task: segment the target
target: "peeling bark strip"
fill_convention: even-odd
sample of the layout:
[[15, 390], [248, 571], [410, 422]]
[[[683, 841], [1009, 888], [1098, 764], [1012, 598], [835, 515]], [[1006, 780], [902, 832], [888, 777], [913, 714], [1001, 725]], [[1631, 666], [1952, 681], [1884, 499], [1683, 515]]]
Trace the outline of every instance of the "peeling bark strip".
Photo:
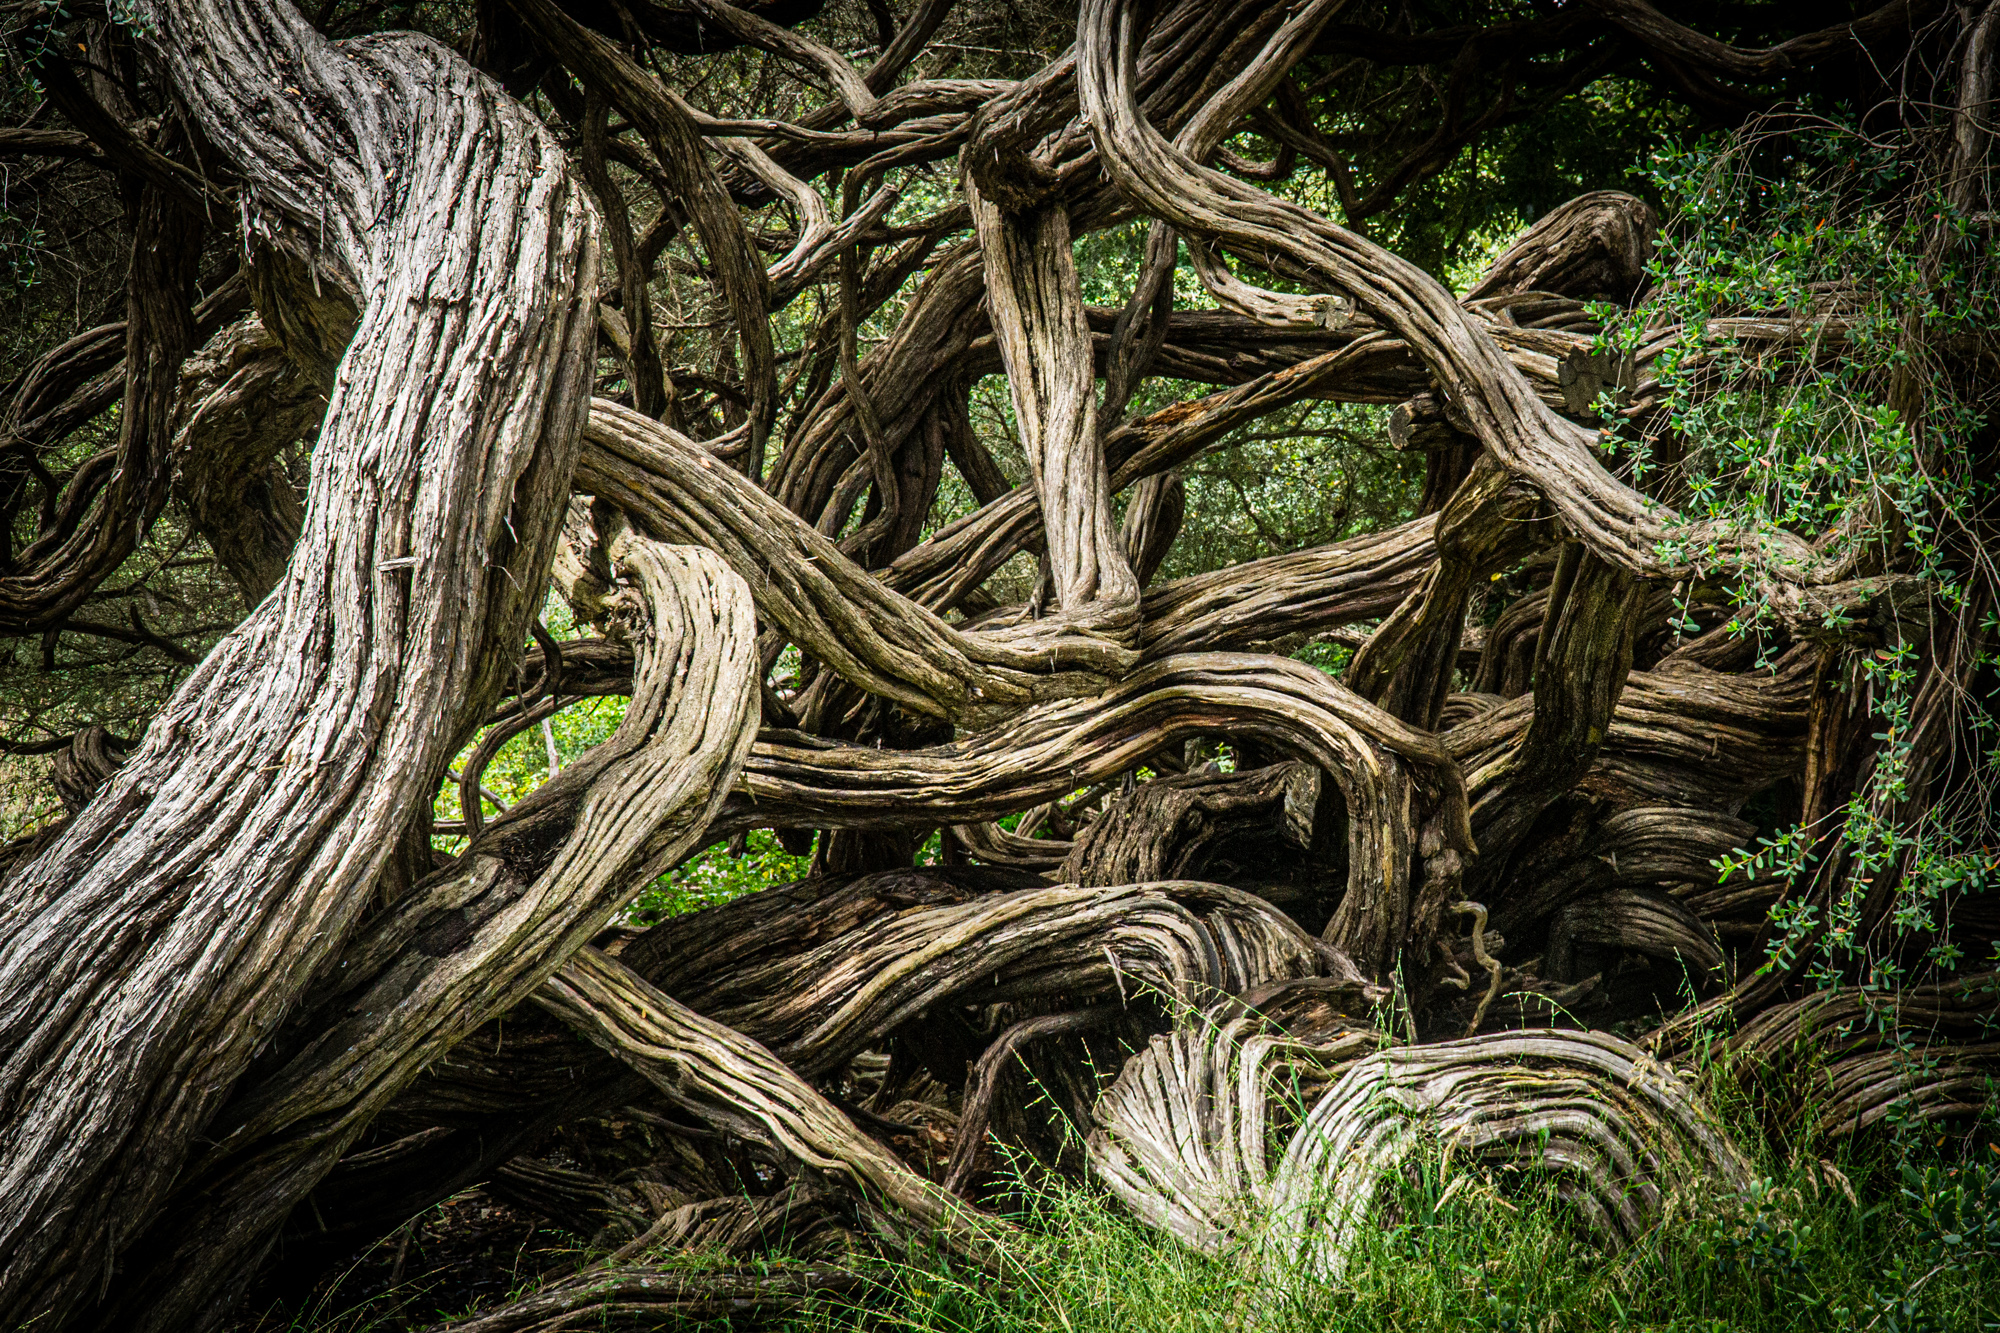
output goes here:
[[[514, 663], [545, 578], [586, 404], [582, 381], [597, 263], [589, 210], [546, 132], [496, 87], [427, 38], [392, 37], [329, 45], [287, 3], [161, 0], [134, 13], [203, 131], [242, 179], [254, 225], [357, 300], [361, 313], [316, 447], [306, 523], [280, 590], [216, 650], [150, 727], [135, 756], [56, 842], [8, 879], [0, 906], [0, 1171], [0, 1324], [58, 1328], [84, 1321], [126, 1246], [158, 1215], [169, 1188], [249, 1065], [350, 930], [387, 858]], [[145, 1311], [147, 1326], [175, 1326], [192, 1310]]]

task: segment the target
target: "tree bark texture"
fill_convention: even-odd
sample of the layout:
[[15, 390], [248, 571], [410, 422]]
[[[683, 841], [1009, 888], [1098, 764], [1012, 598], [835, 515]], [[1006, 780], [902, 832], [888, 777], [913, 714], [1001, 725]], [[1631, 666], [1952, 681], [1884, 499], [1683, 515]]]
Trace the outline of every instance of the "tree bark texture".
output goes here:
[[[282, 586], [188, 680], [118, 775], [52, 846], [10, 876], [0, 940], [0, 1103], [12, 1128], [0, 1149], [0, 1191], [16, 1203], [0, 1223], [0, 1321], [68, 1323], [108, 1288], [119, 1253], [155, 1219], [198, 1134], [214, 1134], [224, 1099], [368, 904], [383, 863], [513, 660], [553, 550], [553, 531], [515, 517], [561, 502], [586, 406], [578, 373], [597, 258], [590, 214], [542, 129], [493, 85], [426, 39], [380, 39], [344, 49], [323, 41], [289, 5], [161, 5], [144, 8], [180, 95], [243, 177], [255, 225], [300, 250], [323, 282], [351, 290], [363, 311], [321, 427], [305, 525]], [[169, 1327], [189, 1312], [162, 1308], [152, 1318]]]
[[[1508, 113], [1457, 123], [1371, 191], [1303, 106], [1302, 61], [1359, 55], [1340, 0], [1083, 0], [1074, 47], [1028, 78], [905, 78], [952, 5], [877, 14], [880, 55], [864, 69], [799, 25], [816, 3], [593, 6], [534, 0], [481, 3], [467, 59], [413, 33], [331, 40], [283, 0], [140, 0], [131, 20], [175, 113], [143, 124], [115, 81], [52, 64], [44, 82], [65, 123], [0, 132], [0, 150], [119, 172], [134, 240], [124, 315], [51, 348], [10, 386], [0, 423], [0, 633], [60, 635], [176, 504], [250, 609], [131, 742], [96, 726], [40, 740], [68, 815], [0, 855], [0, 1326], [172, 1330], [216, 1327], [274, 1250], [327, 1264], [471, 1184], [616, 1244], [608, 1258], [456, 1327], [497, 1331], [773, 1314], [865, 1286], [853, 1253], [932, 1243], [990, 1276], [1015, 1232], [989, 1210], [997, 1143], [1100, 1182], [1139, 1218], [1205, 1253], [1339, 1279], [1389, 1180], [1425, 1151], [1547, 1178], [1606, 1249], [1636, 1241], [1678, 1191], [1744, 1189], [1751, 1168], [1671, 1064], [1708, 1030], [1746, 1063], [1781, 1139], [1972, 1114], [1992, 1087], [1991, 975], [1807, 992], [1798, 964], [1755, 966], [1777, 910], [1846, 911], [1873, 940], [1912, 864], [1858, 865], [1843, 818], [1906, 832], [1968, 790], [1953, 747], [1989, 661], [1986, 582], [1955, 609], [1863, 527], [1748, 539], [1606, 465], [1600, 409], [1670, 442], [1680, 327], [1607, 352], [1601, 306], [1644, 298], [1660, 222], [1630, 195], [1586, 193], [1529, 227], [1463, 296], [1363, 234], [1386, 204]], [[1423, 480], [1400, 523], [1186, 578], [1156, 579], [1195, 513], [1195, 469], [1272, 413], [1317, 402], [1373, 404]], [[1910, 35], [1906, 5], [1756, 50], [1725, 45], [1635, 0], [1595, 0], [1508, 30], [1528, 45], [1591, 41], [1669, 70], [1711, 111], [1807, 62]], [[663, 873], [763, 828], [816, 873], [637, 931], [620, 914]], [[497, 815], [482, 806], [482, 776], [504, 743], [584, 697], [626, 696], [619, 728]], [[656, 59], [745, 48], [831, 92], [791, 121], [712, 115]], [[1968, 20], [1949, 136], [1955, 200], [1983, 199], [1995, 26]], [[1719, 314], [1705, 332], [1757, 355], [1837, 359], [1854, 324], [1829, 310]], [[630, 1110], [671, 1143], [643, 1180], [558, 1163], [548, 1139]], [[1143, 219], [1145, 244], [1124, 304], [1087, 305], [1076, 242]], [[793, 1218], [811, 1244], [796, 1260], [691, 1273], [651, 1262], [662, 1247], [763, 1254]], [[1026, 475], [1012, 485], [968, 405], [986, 375], [1002, 374]], [[1796, 875], [1719, 864], [1793, 815], [1812, 833]], [[1858, 700], [1905, 649], [1912, 663], [1908, 715], [1879, 736]], [[1479, 37], [1372, 33], [1367, 59], [1421, 67]], [[1328, 171], [1347, 226], [1267, 190], [1306, 162]], [[198, 293], [202, 235], [232, 229], [241, 270]], [[1953, 896], [1941, 930], [1977, 946], [2000, 932], [1990, 908]], [[1635, 1044], [1603, 1031], [1687, 991], [1700, 999]], [[116, 406], [116, 442], [55, 467], [58, 448]], [[906, 175], [944, 165], [963, 193], [923, 214]], [[558, 640], [539, 622], [552, 580], [589, 636]], [[1338, 678], [1289, 656], [1311, 639], [1355, 649]], [[668, 279], [706, 287], [701, 320], [656, 299]], [[1212, 309], [1176, 308], [1182, 249]], [[933, 525], [950, 470], [976, 505]], [[1039, 563], [1026, 598], [995, 575], [1023, 555]], [[1200, 386], [1165, 408], [1139, 390], [1166, 377]], [[1750, 594], [1770, 612], [1749, 637], [1727, 624]], [[1825, 1062], [1797, 1096], [1802, 1042]], [[303, 497], [280, 456], [310, 455]], [[449, 774], [461, 814], [434, 820]]]

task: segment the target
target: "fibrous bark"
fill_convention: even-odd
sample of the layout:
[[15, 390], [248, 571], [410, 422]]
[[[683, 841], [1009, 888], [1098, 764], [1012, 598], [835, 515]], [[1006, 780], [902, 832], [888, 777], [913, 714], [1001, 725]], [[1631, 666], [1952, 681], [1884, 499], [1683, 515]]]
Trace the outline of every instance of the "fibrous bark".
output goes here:
[[[0, 955], [0, 1097], [11, 1128], [0, 1151], [0, 1187], [15, 1204], [0, 1223], [0, 1321], [72, 1323], [133, 1237], [158, 1218], [169, 1187], [241, 1075], [354, 922], [398, 837], [511, 663], [552, 549], [552, 531], [511, 517], [556, 502], [567, 484], [584, 402], [575, 370], [596, 261], [588, 215], [539, 125], [442, 48], [417, 37], [335, 48], [286, 6], [167, 4], [143, 10], [178, 92], [255, 192], [263, 225], [305, 247], [325, 281], [353, 289], [364, 308], [314, 454], [313, 504], [285, 583], [187, 682], [116, 778], [53, 845], [8, 877]], [[160, 1327], [185, 1321], [191, 1308], [164, 1304], [146, 1316]], [[264, 90], [290, 85], [309, 94], [279, 99]]]
[[[1099, 1109], [1100, 1128], [1090, 1141], [1096, 1166], [1115, 1191], [1144, 1216], [1212, 1254], [1243, 1247], [1254, 1265], [1338, 1277], [1383, 1185], [1427, 1138], [1464, 1166], [1485, 1161], [1547, 1174], [1592, 1230], [1616, 1248], [1645, 1232], [1673, 1190], [1747, 1186], [1751, 1167], [1671, 1072], [1650, 1064], [1644, 1053], [1608, 1035], [1532, 1031], [1367, 1054], [1373, 1042], [1364, 1034], [1299, 1045], [1236, 1022], [1210, 1037], [1197, 1031], [1160, 1040], [1132, 1062]], [[1266, 1156], [1266, 1128], [1279, 1115], [1296, 1125], [1274, 1164]], [[1295, 1083], [1286, 1067], [1304, 1064], [1312, 1077]]]
[[[281, 1235], [292, 1262], [326, 1264], [469, 1184], [624, 1245], [612, 1257], [463, 1326], [496, 1330], [771, 1313], [864, 1284], [845, 1262], [674, 1274], [649, 1255], [711, 1243], [740, 1259], [806, 1216], [813, 1257], [930, 1240], [991, 1271], [1011, 1231], [986, 1211], [999, 1141], [1054, 1172], [1088, 1169], [1143, 1220], [1204, 1251], [1336, 1278], [1391, 1181], [1423, 1151], [1545, 1175], [1606, 1247], [1634, 1241], [1678, 1190], [1742, 1189], [1749, 1168], [1673, 1069], [1598, 1031], [1704, 994], [1647, 1039], [1666, 1058], [1715, 1023], [1784, 1137], [1971, 1114], [1991, 1087], [1990, 976], [1804, 995], [1800, 963], [1761, 954], [1780, 921], [1846, 921], [1852, 982], [1919, 869], [1905, 838], [1979, 800], [1953, 748], [1991, 660], [1984, 518], [1937, 540], [1974, 574], [1962, 599], [1918, 571], [1884, 502], [1821, 533], [1685, 519], [1679, 482], [1624, 465], [1617, 430], [1678, 450], [1675, 395], [1715, 388], [1721, 341], [1787, 367], [1836, 365], [1860, 328], [1840, 296], [1607, 340], [1606, 310], [1644, 297], [1660, 224], [1637, 198], [1593, 191], [1545, 214], [1462, 296], [1362, 233], [1389, 204], [1533, 100], [1632, 66], [1715, 112], [1832, 55], [1907, 36], [1921, 6], [1737, 48], [1629, 0], [1602, 0], [1481, 28], [1372, 31], [1331, 0], [1085, 0], [1073, 48], [1026, 77], [901, 79], [949, 17], [950, 0], [876, 16], [874, 63], [795, 27], [817, 4], [481, 2], [466, 62], [411, 34], [330, 41], [280, 0], [147, 0], [130, 15], [175, 104], [142, 119], [138, 75], [50, 63], [43, 84], [66, 125], [0, 132], [0, 149], [117, 175], [132, 225], [125, 317], [55, 346], [10, 387], [0, 422], [0, 631], [95, 634], [196, 668], [139, 739], [71, 723], [8, 750], [47, 755], [69, 817], [0, 851], [0, 1319], [54, 1329], [213, 1326]], [[1272, 413], [1317, 402], [1374, 404], [1425, 478], [1393, 524], [1215, 571], [1155, 583], [1193, 513], [1193, 469]], [[145, 628], [80, 617], [165, 513], [191, 528], [253, 609], [205, 658]], [[1325, 130], [1307, 60], [1440, 69], [1438, 125], [1359, 184], [1353, 132]], [[618, 913], [677, 863], [763, 828], [825, 873], [634, 932]], [[583, 697], [628, 696], [620, 729], [494, 818], [481, 793], [502, 746]], [[1944, 189], [1961, 211], [1983, 201], [1995, 23], [1965, 19]], [[806, 102], [793, 116], [710, 113], [667, 57], [759, 51]], [[549, 1137], [630, 1113], [668, 1141], [664, 1183], [557, 1161]], [[1129, 295], [1088, 306], [1075, 243], [1129, 222], [1145, 235]], [[967, 404], [986, 375], [1002, 374], [1025, 477], [1014, 486]], [[1929, 937], [1984, 947], [2000, 922], [1960, 887], [1943, 890]], [[1807, 841], [1791, 869], [1732, 861], [1795, 815]], [[1272, 191], [1307, 166], [1326, 173], [1346, 226]], [[1909, 660], [1908, 708], [1877, 734], [1871, 692]], [[1356, 649], [1338, 679], [1284, 655], [1311, 638]], [[588, 638], [558, 640], [539, 622], [552, 576]], [[1217, 309], [1175, 309], [1180, 255]], [[229, 230], [231, 262], [203, 279], [201, 235]], [[1207, 391], [1164, 407], [1141, 391], [1171, 377]], [[950, 469], [976, 504], [943, 523]], [[310, 458], [303, 498], [278, 455]], [[617, 273], [596, 271], [601, 211]], [[433, 819], [448, 774], [461, 813]], [[1862, 823], [1894, 845], [1869, 861]]]

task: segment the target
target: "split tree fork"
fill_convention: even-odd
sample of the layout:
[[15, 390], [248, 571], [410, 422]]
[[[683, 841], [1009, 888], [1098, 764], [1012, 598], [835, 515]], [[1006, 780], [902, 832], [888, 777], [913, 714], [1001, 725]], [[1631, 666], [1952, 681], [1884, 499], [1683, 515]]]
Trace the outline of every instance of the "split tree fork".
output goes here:
[[[1862, 1002], [1779, 969], [1730, 971], [1782, 893], [1825, 905], [1857, 874], [1829, 836], [1802, 880], [1718, 884], [1712, 860], [1751, 838], [1743, 801], [1782, 786], [1816, 829], [1868, 787], [1880, 742], [1849, 708], [1859, 658], [1887, 635], [1917, 643], [1916, 767], [1883, 817], [1912, 826], [1955, 778], [1946, 760], [1992, 623], [1985, 565], [1951, 608], [1877, 546], [1697, 529], [1604, 463], [1597, 390], [1625, 386], [1624, 420], [1665, 430], [1655, 382], [1597, 351], [1591, 300], [1636, 301], [1657, 223], [1631, 196], [1589, 193], [1542, 217], [1463, 298], [1364, 234], [1405, 190], [1491, 130], [1623, 69], [1716, 116], [1763, 104], [1798, 70], [1937, 47], [1954, 196], [1976, 212], [1984, 194], [1996, 19], [1901, 2], [1758, 49], [1725, 45], [1636, 0], [1592, 0], [1499, 28], [1380, 33], [1343, 0], [1083, 0], [1072, 49], [1023, 81], [906, 78], [952, 5], [889, 12], [865, 68], [799, 29], [813, 5], [483, 3], [466, 56], [411, 33], [331, 41], [285, 0], [137, 0], [124, 30], [167, 102], [150, 118], [53, 35], [33, 56], [56, 127], [0, 132], [0, 149], [113, 170], [132, 208], [127, 318], [57, 346], [11, 389], [0, 478], [11, 535], [0, 572], [0, 630], [62, 633], [175, 496], [253, 607], [128, 748], [86, 731], [55, 758], [74, 813], [0, 859], [0, 1327], [213, 1328], [263, 1264], [323, 1262], [472, 1184], [636, 1237], [604, 1264], [471, 1324], [483, 1330], [777, 1308], [854, 1281], [835, 1263], [665, 1278], [646, 1257], [674, 1243], [762, 1244], [778, 1211], [828, 1250], [924, 1240], [997, 1268], [1010, 1227], [980, 1205], [989, 1127], [1067, 1171], [1078, 1155], [1025, 1091], [1030, 1075], [1087, 1139], [1087, 1167], [1150, 1222], [1220, 1254], [1245, 1216], [1275, 1218], [1250, 1260], [1338, 1266], [1375, 1186], [1424, 1119], [1479, 1154], [1554, 1171], [1609, 1245], [1643, 1230], [1676, 1182], [1745, 1180], [1744, 1159], [1664, 1064], [1708, 1020], [1765, 1060]], [[1389, 530], [1174, 582], [1154, 578], [1184, 521], [1183, 469], [1243, 425], [1306, 399], [1396, 404], [1389, 433], [1427, 467], [1421, 515]], [[1876, 1035], [1844, 1038], [1816, 1095], [1830, 1123], [1963, 1113], [1991, 1068], [1986, 977], [1910, 987], [1896, 1002], [1932, 1059], [1898, 1065]], [[1437, 131], [1364, 193], [1293, 75], [1326, 57], [1453, 71]], [[643, 885], [705, 847], [755, 827], [817, 842], [818, 877], [624, 937], [605, 931]], [[478, 784], [499, 743], [587, 694], [629, 695], [617, 734], [497, 819], [481, 814]], [[651, 54], [751, 48], [831, 91], [795, 122], [719, 118], [659, 77]], [[637, 1105], [680, 1173], [649, 1193], [525, 1156], [555, 1128]], [[665, 365], [652, 292], [673, 239], [692, 238], [727, 334], [706, 378]], [[1643, 1010], [1592, 959], [1654, 957], [1707, 996], [1639, 1049], [1579, 1025]], [[1076, 237], [1146, 218], [1145, 262], [1122, 309], [1087, 307], [1071, 256]], [[1694, 587], [1755, 586], [1780, 613], [1762, 665], [1727, 629], [1673, 630]], [[968, 419], [970, 383], [1004, 373], [1030, 479], [1011, 488]], [[794, 392], [771, 323], [808, 286], [831, 294]], [[892, 226], [900, 173], [931, 162], [956, 170], [961, 200]], [[433, 852], [433, 802], [460, 752], [492, 725], [462, 773], [464, 852]], [[59, 476], [42, 460], [117, 403], [116, 446]], [[1303, 169], [1327, 172], [1346, 227], [1261, 188]], [[1337, 681], [1276, 651], [1330, 634], [1359, 645]], [[536, 622], [552, 579], [596, 636], [558, 644]], [[1042, 572], [1026, 605], [999, 605], [991, 576], [1024, 551]], [[1206, 396], [1138, 413], [1135, 388], [1158, 375], [1208, 383]], [[926, 535], [947, 462], [980, 507]], [[1313, 1099], [1274, 1167], [1263, 1127], [1301, 1089]], [[202, 237], [221, 231], [242, 264], [200, 292]], [[1508, 572], [1521, 592], [1489, 627], [1472, 619], [1476, 592]], [[1830, 315], [1797, 312], [1739, 333], [1794, 345]], [[888, 338], [865, 352], [860, 327], [922, 271]], [[315, 431], [304, 507], [273, 459]], [[783, 205], [796, 223], [781, 246], [747, 228], [745, 211]], [[1183, 254], [1219, 310], [1173, 308]], [[1890, 911], [1893, 867], [1866, 894], [1863, 936]], [[1995, 923], [1967, 912], [1953, 928], [1983, 958]], [[662, 201], [643, 224], [611, 165]], [[1248, 128], [1279, 149], [1267, 163], [1229, 147]], [[805, 665], [781, 690], [768, 672], [789, 645]], [[945, 864], [909, 865], [933, 830]], [[538, 89], [560, 135], [517, 100]]]

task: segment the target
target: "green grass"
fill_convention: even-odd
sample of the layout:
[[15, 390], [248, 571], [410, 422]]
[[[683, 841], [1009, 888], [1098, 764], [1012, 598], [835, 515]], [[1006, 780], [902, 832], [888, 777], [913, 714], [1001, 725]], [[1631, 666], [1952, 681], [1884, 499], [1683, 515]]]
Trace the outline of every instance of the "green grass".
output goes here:
[[1661, 1227], [1621, 1254], [1606, 1256], [1577, 1236], [1560, 1201], [1475, 1174], [1447, 1196], [1449, 1173], [1401, 1181], [1384, 1224], [1368, 1231], [1342, 1282], [1331, 1286], [1300, 1276], [1258, 1279], [1237, 1262], [1209, 1259], [1136, 1224], [1090, 1189], [1043, 1185], [1021, 1219], [1029, 1225], [1004, 1284], [977, 1281], [936, 1261], [886, 1266], [881, 1287], [862, 1309], [818, 1310], [793, 1321], [800, 1333], [869, 1329], [935, 1333], [1087, 1333], [1142, 1329], [1173, 1333], [1368, 1333], [1479, 1330], [1532, 1333], [1638, 1329], [1698, 1333], [1726, 1330], [1878, 1330], [1882, 1333], [2000, 1329], [2000, 1160], [1854, 1170], [1853, 1179], [1874, 1178], [1873, 1195], [1845, 1193], [1849, 1174], [1813, 1161], [1766, 1177], [1749, 1196], [1675, 1198]]
[[[1872, 1157], [1764, 1162], [1765, 1174], [1747, 1196], [1703, 1192], [1669, 1200], [1664, 1222], [1624, 1252], [1606, 1255], [1579, 1235], [1562, 1201], [1507, 1173], [1440, 1169], [1438, 1153], [1384, 1193], [1379, 1225], [1366, 1230], [1341, 1282], [1326, 1284], [1298, 1274], [1254, 1277], [1242, 1262], [1205, 1257], [1140, 1225], [1093, 1187], [1042, 1179], [1014, 1194], [1021, 1232], [999, 1281], [964, 1271], [937, 1255], [865, 1263], [875, 1282], [865, 1297], [806, 1309], [777, 1325], [793, 1333], [1293, 1333], [1586, 1333], [1593, 1330], [1730, 1333], [1987, 1333], [2000, 1328], [2000, 1148], [1907, 1140], [1876, 1143]], [[329, 1291], [301, 1313], [257, 1324], [260, 1333], [387, 1333], [465, 1310], [442, 1296], [443, 1272], [413, 1274], [403, 1285], [358, 1304]], [[556, 1274], [593, 1257], [549, 1232], [513, 1257], [512, 1295], [532, 1291], [534, 1269]], [[697, 1269], [729, 1260], [661, 1255], [654, 1262]]]

